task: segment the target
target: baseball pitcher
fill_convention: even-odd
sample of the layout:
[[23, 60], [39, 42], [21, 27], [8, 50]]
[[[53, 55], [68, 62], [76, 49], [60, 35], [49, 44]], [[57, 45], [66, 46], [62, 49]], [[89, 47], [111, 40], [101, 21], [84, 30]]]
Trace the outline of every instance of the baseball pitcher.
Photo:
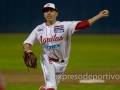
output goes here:
[[[40, 87], [39, 90], [57, 90], [57, 86], [60, 81], [60, 78], [59, 78], [63, 73], [64, 75], [64, 72], [68, 63], [69, 56], [71, 45], [70, 46], [71, 41], [71, 37], [74, 32], [88, 27], [90, 26], [99, 19], [105, 17], [106, 17], [109, 15], [108, 10], [104, 10], [99, 13], [99, 14], [92, 18], [88, 20], [78, 21], [57, 21], [56, 19], [58, 15], [58, 11], [56, 7], [53, 3], [46, 3], [42, 9], [43, 14], [44, 12], [44, 16], [46, 20], [47, 21], [39, 25], [33, 30], [29, 36], [24, 42], [24, 51], [27, 52], [28, 56], [28, 58], [31, 54], [29, 53], [33, 52], [29, 49], [34, 45], [34, 43], [38, 42], [43, 46], [43, 50], [41, 56], [40, 61], [43, 71], [45, 83], [45, 85]], [[31, 64], [30, 62], [30, 64], [29, 67]], [[58, 75], [59, 77], [57, 77]]]

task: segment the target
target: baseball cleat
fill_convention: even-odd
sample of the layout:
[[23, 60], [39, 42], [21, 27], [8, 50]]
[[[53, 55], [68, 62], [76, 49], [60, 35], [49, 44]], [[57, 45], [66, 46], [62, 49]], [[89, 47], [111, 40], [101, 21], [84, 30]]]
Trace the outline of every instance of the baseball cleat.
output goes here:
[[43, 86], [42, 86], [38, 89], [41, 90], [45, 90], [47, 89]]

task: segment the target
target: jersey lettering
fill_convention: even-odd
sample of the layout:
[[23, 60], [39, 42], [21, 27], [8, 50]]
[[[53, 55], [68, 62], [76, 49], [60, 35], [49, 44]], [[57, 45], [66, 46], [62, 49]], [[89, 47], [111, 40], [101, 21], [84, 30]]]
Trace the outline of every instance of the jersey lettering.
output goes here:
[[45, 45], [44, 48], [49, 49], [54, 49], [59, 48], [61, 43], [59, 44], [49, 46]]
[[63, 40], [63, 37], [61, 36], [55, 36], [58, 34], [54, 34], [54, 36], [53, 34], [51, 38], [43, 38], [42, 34], [40, 37], [40, 42], [43, 44], [47, 44], [45, 43], [55, 41], [59, 41]]

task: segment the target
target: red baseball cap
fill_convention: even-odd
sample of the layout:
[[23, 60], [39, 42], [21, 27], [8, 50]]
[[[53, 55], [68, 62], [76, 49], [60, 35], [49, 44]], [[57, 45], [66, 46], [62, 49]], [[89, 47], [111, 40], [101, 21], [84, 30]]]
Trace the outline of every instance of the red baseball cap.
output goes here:
[[55, 4], [51, 3], [47, 3], [47, 5], [46, 3], [42, 9], [42, 12], [44, 12], [49, 9], [53, 9], [53, 10], [57, 11], [57, 7], [56, 9]]

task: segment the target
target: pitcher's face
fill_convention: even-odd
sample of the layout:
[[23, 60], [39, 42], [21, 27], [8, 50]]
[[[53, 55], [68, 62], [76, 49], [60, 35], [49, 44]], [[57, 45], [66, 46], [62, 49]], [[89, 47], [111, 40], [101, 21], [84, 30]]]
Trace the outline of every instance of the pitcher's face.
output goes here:
[[51, 22], [57, 21], [56, 20], [57, 15], [58, 17], [58, 12], [56, 12], [56, 11], [52, 9], [49, 9], [44, 12], [44, 16], [46, 20], [46, 21]]

